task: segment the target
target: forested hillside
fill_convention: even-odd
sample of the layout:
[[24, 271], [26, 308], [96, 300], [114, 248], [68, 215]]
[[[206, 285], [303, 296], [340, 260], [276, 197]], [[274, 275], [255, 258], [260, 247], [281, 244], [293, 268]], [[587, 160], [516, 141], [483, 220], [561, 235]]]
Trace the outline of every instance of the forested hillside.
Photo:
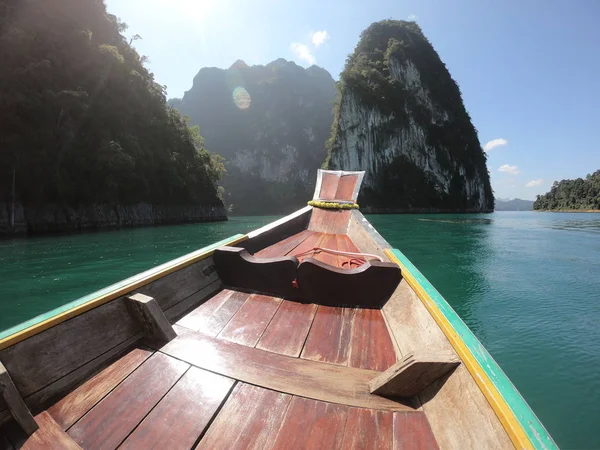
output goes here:
[[[176, 110], [166, 106], [165, 90], [144, 67], [144, 59], [130, 46], [137, 37], [126, 37], [127, 26], [108, 13], [103, 0], [0, 0], [0, 210], [0, 219], [24, 220], [29, 228], [50, 205], [54, 205], [51, 215], [67, 207], [66, 221], [78, 221], [78, 208], [101, 204], [105, 215], [107, 205], [131, 205], [135, 204], [203, 206], [220, 210], [213, 218], [225, 216], [221, 202], [217, 197], [217, 184], [222, 166], [202, 147], [197, 130], [190, 130]], [[93, 226], [94, 217], [81, 219]]]
[[536, 200], [533, 206], [534, 210], [600, 210], [600, 169], [592, 174], [588, 174], [585, 179], [579, 178], [572, 180], [563, 180], [559, 182], [554, 182], [549, 192], [543, 195], [538, 195]]

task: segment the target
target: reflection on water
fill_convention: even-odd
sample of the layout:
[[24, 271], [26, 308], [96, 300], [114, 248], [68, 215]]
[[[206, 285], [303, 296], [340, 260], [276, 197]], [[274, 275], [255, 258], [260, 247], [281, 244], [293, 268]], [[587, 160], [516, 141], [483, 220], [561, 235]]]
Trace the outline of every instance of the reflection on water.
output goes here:
[[475, 224], [490, 225], [493, 223], [492, 219], [482, 218], [464, 218], [446, 219], [436, 218], [438, 219], [424, 218], [420, 218], [417, 220], [424, 222], [437, 222], [442, 223], [465, 224]]
[[594, 214], [598, 216], [598, 219], [588, 219], [590, 220], [582, 219], [574, 219], [560, 220], [550, 224], [550, 228], [560, 230], [566, 230], [581, 231], [595, 233], [600, 233], [600, 214]]

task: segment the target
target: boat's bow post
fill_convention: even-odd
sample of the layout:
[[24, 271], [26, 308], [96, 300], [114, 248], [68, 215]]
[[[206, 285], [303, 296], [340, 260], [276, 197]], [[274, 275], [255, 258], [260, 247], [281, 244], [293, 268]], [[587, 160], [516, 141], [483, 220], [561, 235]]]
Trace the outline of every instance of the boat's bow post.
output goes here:
[[17, 389], [4, 365], [0, 361], [0, 396], [4, 401], [13, 417], [26, 434], [27, 436], [31, 435], [39, 428], [30, 411]]
[[314, 193], [313, 197], [313, 201], [332, 202], [351, 203], [356, 204], [357, 199], [365, 172], [363, 171], [340, 171], [319, 169]]
[[128, 309], [135, 318], [143, 327], [145, 336], [154, 343], [159, 344], [164, 344], [174, 339], [177, 335], [171, 324], [159, 306], [155, 299], [146, 295], [139, 293], [135, 293], [127, 298], [126, 304]]

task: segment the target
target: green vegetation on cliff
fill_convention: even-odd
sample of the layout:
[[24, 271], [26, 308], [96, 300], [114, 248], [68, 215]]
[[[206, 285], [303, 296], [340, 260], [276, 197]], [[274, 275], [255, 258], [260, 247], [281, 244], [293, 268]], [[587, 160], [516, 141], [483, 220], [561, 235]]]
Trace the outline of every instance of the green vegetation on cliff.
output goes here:
[[534, 203], [533, 210], [600, 210], [600, 169], [592, 174], [588, 174], [585, 179], [579, 178], [572, 180], [562, 180], [559, 182], [554, 182], [549, 192], [543, 195], [538, 195]]
[[131, 40], [123, 36], [127, 26], [108, 13], [103, 0], [0, 0], [0, 181], [0, 202], [15, 202], [27, 205], [60, 204], [74, 206], [102, 203], [129, 204], [140, 202], [168, 205], [222, 205], [217, 196], [217, 182], [220, 176], [220, 166], [203, 147], [196, 130], [191, 130], [176, 110], [166, 105], [165, 90], [144, 67], [144, 59], [131, 47]]
[[327, 144], [329, 153], [325, 166], [334, 169], [367, 170], [366, 184], [360, 203], [375, 210], [467, 210], [493, 211], [494, 200], [484, 153], [480, 145], [476, 130], [463, 104], [460, 90], [432, 45], [415, 22], [385, 20], [373, 24], [363, 31], [354, 53], [348, 57], [338, 85], [339, 95], [335, 108], [331, 136]]

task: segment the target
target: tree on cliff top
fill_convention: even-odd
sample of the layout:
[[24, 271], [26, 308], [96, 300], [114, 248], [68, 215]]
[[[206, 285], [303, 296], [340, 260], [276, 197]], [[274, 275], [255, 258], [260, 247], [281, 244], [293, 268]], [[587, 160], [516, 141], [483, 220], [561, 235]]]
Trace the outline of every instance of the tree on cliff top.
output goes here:
[[14, 199], [26, 205], [60, 203], [76, 206], [104, 202], [126, 204], [141, 202], [187, 205], [198, 204], [219, 205], [216, 185], [221, 172], [203, 146], [195, 147], [193, 133], [176, 110], [166, 106], [165, 90], [144, 67], [144, 60], [129, 44], [134, 40], [123, 37], [127, 26], [107, 12], [103, 0], [0, 0], [0, 139], [0, 202]]
[[[324, 167], [337, 168], [332, 163], [332, 156], [341, 151], [344, 141], [340, 121], [341, 107], [345, 95], [353, 95], [364, 108], [377, 110], [390, 120], [382, 128], [372, 131], [377, 134], [376, 145], [383, 148], [386, 138], [407, 127], [411, 121], [424, 130], [428, 147], [435, 150], [435, 157], [440, 166], [451, 175], [449, 194], [440, 193], [423, 171], [401, 156], [377, 175], [381, 178], [394, 177], [381, 181], [388, 189], [399, 183], [403, 184], [404, 197], [395, 192], [374, 192], [370, 200], [382, 207], [405, 207], [409, 205], [425, 208], [432, 207], [443, 209], [463, 210], [470, 208], [457, 169], [457, 161], [464, 168], [466, 179], [478, 175], [483, 181], [486, 209], [493, 210], [494, 199], [486, 164], [486, 157], [480, 145], [476, 130], [463, 103], [460, 90], [437, 53], [416, 22], [385, 20], [372, 24], [362, 32], [354, 52], [348, 57], [338, 85], [339, 96], [335, 106], [331, 135], [327, 143], [328, 155]], [[420, 85], [427, 93], [433, 105], [425, 105], [414, 92], [416, 88], [397, 76], [399, 69], [406, 68], [409, 64], [417, 71]], [[445, 114], [446, 119], [432, 118], [432, 108]], [[397, 201], [405, 201], [407, 205], [391, 204]], [[408, 180], [413, 180], [413, 185], [407, 186]], [[386, 198], [388, 194], [395, 198]]]

